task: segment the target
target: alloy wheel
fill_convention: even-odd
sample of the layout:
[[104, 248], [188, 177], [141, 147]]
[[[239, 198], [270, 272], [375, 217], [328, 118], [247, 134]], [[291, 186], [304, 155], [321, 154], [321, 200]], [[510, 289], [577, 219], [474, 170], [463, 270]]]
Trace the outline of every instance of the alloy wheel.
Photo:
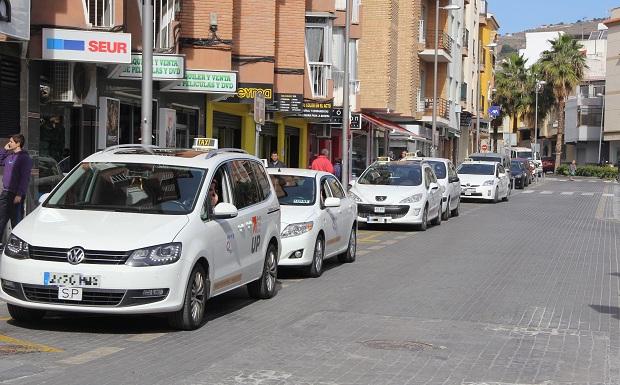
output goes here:
[[191, 316], [193, 321], [197, 323], [200, 322], [203, 316], [205, 300], [205, 281], [204, 277], [200, 271], [197, 271], [194, 276], [192, 283], [191, 292], [190, 302]]

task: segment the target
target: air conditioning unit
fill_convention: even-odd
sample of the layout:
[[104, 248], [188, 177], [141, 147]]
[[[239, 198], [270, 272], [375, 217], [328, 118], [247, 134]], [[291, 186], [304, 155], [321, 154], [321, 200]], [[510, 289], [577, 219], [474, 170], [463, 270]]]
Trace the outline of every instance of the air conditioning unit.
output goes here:
[[56, 102], [71, 103], [76, 106], [87, 105], [97, 106], [97, 86], [96, 65], [87, 63], [61, 62], [52, 62], [52, 76], [50, 102]]
[[317, 130], [316, 138], [331, 138], [332, 136], [331, 130], [331, 126], [327, 125], [323, 125], [322, 127]]

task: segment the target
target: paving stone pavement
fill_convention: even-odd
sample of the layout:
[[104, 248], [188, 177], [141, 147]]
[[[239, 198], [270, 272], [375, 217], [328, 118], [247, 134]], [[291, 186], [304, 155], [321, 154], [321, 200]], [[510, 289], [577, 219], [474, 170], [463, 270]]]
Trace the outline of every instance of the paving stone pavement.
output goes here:
[[[337, 385], [362, 384], [544, 384], [551, 385], [620, 384], [620, 262], [618, 256], [620, 186], [600, 181], [561, 181], [548, 178], [525, 190], [533, 193], [514, 192], [509, 202], [495, 204], [465, 203], [461, 215], [423, 233], [382, 226], [360, 231], [360, 255], [355, 263], [344, 265], [328, 261], [322, 278], [304, 279], [294, 272], [286, 271], [277, 296], [267, 301], [249, 301], [244, 289], [210, 300], [209, 323], [194, 332], [171, 332], [160, 317], [108, 317], [56, 316], [41, 324], [24, 326], [0, 320], [0, 380], [16, 384], [314, 384]], [[53, 348], [59, 351], [2, 355], [2, 336]], [[0, 317], [6, 317], [6, 308], [0, 305]]]

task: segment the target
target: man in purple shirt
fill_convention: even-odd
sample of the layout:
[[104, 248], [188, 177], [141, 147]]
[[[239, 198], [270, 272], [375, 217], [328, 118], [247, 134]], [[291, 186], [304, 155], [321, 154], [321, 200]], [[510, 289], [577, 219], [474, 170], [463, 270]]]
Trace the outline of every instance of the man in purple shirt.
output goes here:
[[24, 199], [26, 195], [30, 178], [33, 162], [31, 158], [23, 148], [25, 141], [24, 135], [17, 134], [10, 137], [9, 141], [4, 148], [0, 150], [0, 165], [4, 167], [4, 172], [2, 180], [3, 184], [3, 189], [0, 195], [0, 237], [3, 236], [7, 222], [10, 220], [13, 227], [17, 224], [17, 209]]

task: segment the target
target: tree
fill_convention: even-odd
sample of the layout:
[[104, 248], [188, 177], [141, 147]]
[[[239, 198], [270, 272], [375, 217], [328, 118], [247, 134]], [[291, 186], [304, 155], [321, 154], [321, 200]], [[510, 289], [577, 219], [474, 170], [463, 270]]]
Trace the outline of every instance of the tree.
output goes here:
[[510, 116], [513, 122], [512, 129], [516, 131], [518, 119], [525, 109], [525, 88], [528, 78], [526, 66], [527, 59], [517, 53], [510, 53], [501, 63], [498, 72], [496, 73], [495, 84], [496, 91], [495, 96], [495, 102], [501, 106], [502, 115]]
[[539, 62], [546, 81], [551, 87], [557, 103], [559, 114], [559, 122], [557, 131], [556, 148], [556, 161], [555, 163], [556, 171], [560, 164], [563, 142], [566, 100], [575, 87], [582, 81], [584, 74], [584, 70], [587, 68], [585, 55], [582, 52], [583, 46], [570, 36], [566, 35], [561, 35], [557, 38], [550, 41], [551, 45], [551, 49], [543, 52]]
[[[529, 70], [528, 69], [523, 102], [524, 105], [522, 113], [523, 118], [528, 126], [532, 128], [530, 137], [534, 138], [535, 133], [534, 131], [536, 115], [536, 100], [537, 82], [545, 79], [542, 69], [541, 62], [536, 62]], [[538, 127], [540, 127], [540, 121], [544, 119], [551, 110], [555, 104], [555, 99], [552, 86], [548, 83], [547, 83], [538, 90], [538, 118], [539, 122]]]

